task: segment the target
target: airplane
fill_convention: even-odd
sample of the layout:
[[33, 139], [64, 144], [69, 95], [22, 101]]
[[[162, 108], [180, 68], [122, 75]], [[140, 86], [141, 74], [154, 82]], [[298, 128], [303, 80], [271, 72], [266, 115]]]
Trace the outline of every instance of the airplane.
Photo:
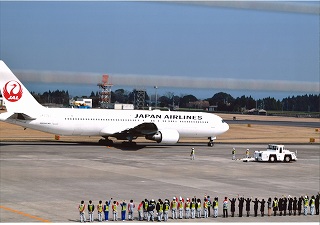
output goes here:
[[36, 100], [2, 60], [0, 60], [0, 87], [7, 111], [0, 114], [0, 121], [18, 125], [23, 127], [63, 136], [102, 136], [98, 143], [110, 145], [114, 142], [108, 138], [113, 137], [119, 140], [124, 140], [128, 143], [135, 144], [134, 140], [140, 137], [163, 144], [175, 144], [182, 138], [209, 138], [208, 146], [213, 146], [217, 135], [222, 134], [229, 130], [229, 125], [220, 117], [212, 113], [200, 112], [188, 112], [149, 110], [127, 110], [105, 109], [89, 109], [67, 108], [48, 108], [41, 105]]

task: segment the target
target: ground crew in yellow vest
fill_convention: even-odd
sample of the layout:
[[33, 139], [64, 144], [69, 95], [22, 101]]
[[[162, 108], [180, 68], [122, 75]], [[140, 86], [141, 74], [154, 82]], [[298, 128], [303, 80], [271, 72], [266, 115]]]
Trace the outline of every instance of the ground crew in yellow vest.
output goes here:
[[117, 221], [118, 212], [117, 211], [117, 206], [120, 204], [116, 201], [113, 201], [112, 207], [113, 217], [113, 221]]
[[208, 200], [205, 196], [203, 206], [204, 218], [208, 218], [208, 205], [209, 207], [208, 203], [209, 205]]
[[109, 209], [110, 203], [112, 199], [111, 197], [111, 200], [105, 202], [104, 209], [105, 221], [108, 221], [109, 215]]
[[196, 205], [196, 199], [194, 198], [193, 197], [190, 205], [192, 206], [190, 206], [191, 212], [191, 218], [194, 219], [195, 219]]
[[191, 160], [195, 160], [195, 152], [194, 148], [191, 148], [191, 153], [190, 154]]
[[86, 222], [85, 211], [85, 205], [83, 199], [78, 207], [80, 215], [80, 222], [83, 223], [81, 222]]
[[306, 195], [304, 198], [304, 215], [307, 216], [308, 212], [309, 201], [309, 197]]
[[210, 214], [211, 209], [210, 211], [212, 204], [209, 194], [207, 197], [208, 203], [208, 217], [210, 217], [211, 213]]
[[131, 199], [129, 204], [128, 205], [128, 220], [133, 220], [134, 218], [133, 213], [135, 206], [135, 204], [134, 204], [132, 199]]
[[248, 148], [246, 151], [246, 158], [249, 158], [250, 153]]
[[275, 197], [272, 204], [273, 210], [274, 212], [274, 216], [276, 216], [278, 209], [278, 201], [277, 197]]
[[124, 199], [122, 203], [120, 203], [121, 209], [121, 220], [124, 221], [125, 221], [127, 206], [127, 204], [125, 200]]
[[235, 156], [236, 152], [235, 148], [233, 148], [232, 153], [232, 160], [235, 160], [236, 158], [236, 154]]
[[178, 204], [179, 214], [179, 219], [183, 219], [184, 204], [184, 200], [180, 195]]
[[94, 205], [93, 205], [91, 200], [90, 199], [88, 206], [89, 221], [89, 222], [93, 222], [94, 221], [93, 217], [94, 211]]
[[149, 202], [146, 198], [144, 201], [143, 209], [144, 215], [144, 220], [147, 220], [148, 216], [148, 206]]
[[190, 209], [191, 205], [189, 197], [188, 199], [187, 197], [184, 208], [185, 210], [185, 218], [188, 219], [190, 218]]
[[171, 203], [171, 209], [172, 215], [172, 219], [177, 219], [177, 206], [178, 204], [176, 200], [176, 197], [173, 197], [173, 201]]
[[214, 213], [213, 217], [216, 218], [218, 217], [218, 205], [219, 207], [218, 201], [218, 197], [215, 197], [213, 203], [213, 215]]
[[99, 222], [102, 222], [102, 216], [103, 208], [102, 201], [100, 200], [98, 205], [97, 205], [98, 219]]
[[309, 203], [310, 209], [310, 214], [313, 215], [314, 215], [315, 211], [315, 196], [312, 196]]
[[196, 204], [196, 208], [197, 218], [201, 218], [201, 212], [202, 210], [201, 201], [198, 197]]
[[167, 221], [168, 220], [168, 216], [170, 207], [170, 204], [168, 199], [166, 199], [163, 205], [164, 215], [164, 221]]
[[157, 213], [158, 222], [161, 222], [163, 217], [163, 203], [161, 199], [158, 199], [158, 201], [156, 205], [156, 209]]

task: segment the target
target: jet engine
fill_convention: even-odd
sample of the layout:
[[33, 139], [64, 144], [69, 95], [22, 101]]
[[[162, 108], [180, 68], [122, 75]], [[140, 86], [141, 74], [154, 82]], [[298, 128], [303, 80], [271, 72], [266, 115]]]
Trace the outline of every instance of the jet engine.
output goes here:
[[153, 140], [157, 142], [157, 143], [170, 144], [174, 144], [178, 142], [179, 140], [179, 134], [177, 130], [169, 129], [165, 129], [163, 130], [159, 130], [156, 134], [152, 135], [146, 135], [145, 138], [149, 140]]

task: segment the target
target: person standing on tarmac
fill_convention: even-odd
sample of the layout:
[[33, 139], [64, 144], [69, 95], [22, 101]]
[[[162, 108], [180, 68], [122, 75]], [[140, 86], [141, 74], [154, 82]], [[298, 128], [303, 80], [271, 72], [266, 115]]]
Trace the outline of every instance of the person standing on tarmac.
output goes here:
[[161, 199], [158, 199], [158, 201], [156, 205], [156, 209], [158, 218], [158, 222], [161, 222], [162, 221], [163, 213], [163, 203]]
[[196, 204], [196, 206], [197, 218], [201, 218], [201, 213], [202, 207], [201, 206], [201, 202], [200, 198], [198, 198]]
[[308, 212], [309, 201], [309, 197], [306, 195], [304, 198], [304, 215], [307, 216]]
[[300, 198], [299, 196], [297, 207], [298, 205], [298, 215], [300, 216], [301, 215], [303, 200], [303, 196], [301, 196]]
[[196, 202], [195, 198], [192, 198], [191, 205], [190, 203], [191, 207], [190, 205], [191, 213], [191, 218], [194, 219], [195, 219], [196, 206]]
[[105, 202], [104, 209], [104, 210], [105, 221], [108, 221], [109, 215], [109, 211], [110, 203], [112, 199], [111, 197], [111, 200]]
[[283, 208], [282, 206], [283, 210], [283, 215], [286, 216], [287, 208], [287, 199], [285, 195], [283, 198], [283, 203], [282, 201]]
[[205, 196], [203, 206], [204, 218], [208, 218], [208, 201], [206, 197]]
[[244, 197], [239, 197], [239, 193], [238, 195], [238, 199], [239, 203], [238, 205], [239, 209], [239, 217], [242, 217], [243, 213], [244, 199]]
[[120, 202], [121, 210], [121, 220], [124, 221], [125, 221], [126, 216], [127, 204], [125, 200], [123, 200], [121, 204]]
[[184, 204], [184, 199], [180, 196], [178, 204], [179, 214], [179, 219], [183, 219]]
[[250, 153], [248, 148], [246, 151], [246, 158], [249, 158]]
[[231, 201], [229, 198], [229, 200], [231, 204], [231, 217], [234, 217], [235, 209], [236, 198], [232, 198]]
[[250, 205], [252, 198], [248, 198], [244, 200], [246, 201], [246, 207], [247, 217], [251, 216], [250, 215]]
[[310, 215], [314, 215], [315, 211], [315, 196], [312, 196], [309, 203], [310, 209]]
[[228, 199], [226, 196], [223, 202], [223, 216], [224, 218], [228, 218]]
[[293, 204], [293, 199], [289, 194], [288, 199], [288, 206], [289, 216], [293, 215], [292, 214]]
[[195, 160], [195, 149], [193, 148], [191, 148], [191, 153], [190, 154], [191, 160]]
[[173, 201], [171, 203], [171, 209], [172, 215], [172, 219], [177, 219], [177, 204], [176, 197], [173, 197]]
[[78, 205], [78, 209], [80, 214], [80, 221], [81, 223], [86, 222], [85, 211], [85, 205], [83, 200], [82, 200], [79, 206]]
[[259, 201], [256, 197], [254, 201], [252, 201], [254, 204], [254, 217], [257, 217], [258, 207], [258, 205]]
[[272, 201], [271, 197], [269, 197], [267, 202], [268, 212], [268, 216], [271, 216], [272, 210]]
[[235, 148], [233, 148], [232, 153], [232, 160], [236, 160], [236, 152]]
[[154, 213], [155, 205], [156, 205], [154, 200], [153, 199], [149, 202], [148, 209], [148, 221], [152, 220], [150, 221], [154, 222]]
[[282, 216], [283, 206], [283, 198], [279, 198], [278, 204], [279, 214], [281, 216]]
[[273, 207], [274, 216], [276, 216], [278, 209], [278, 200], [276, 196], [273, 201], [272, 207]]
[[100, 200], [98, 205], [97, 205], [98, 219], [99, 222], [102, 222], [102, 215], [103, 209], [102, 200]]
[[113, 201], [112, 207], [113, 217], [113, 221], [117, 221], [118, 214], [117, 207], [119, 204], [117, 201]]
[[262, 205], [260, 205], [260, 209], [261, 217], [264, 217], [265, 201], [263, 198], [261, 201], [258, 202]]
[[190, 200], [191, 199], [187, 198], [184, 206], [185, 212], [185, 219], [189, 219], [190, 217], [190, 211], [191, 205]]
[[144, 215], [144, 220], [147, 220], [148, 216], [148, 208], [149, 202], [146, 198], [144, 201], [143, 209]]
[[298, 201], [296, 197], [294, 197], [293, 200], [293, 205], [292, 203], [293, 211], [293, 215], [296, 216], [297, 206]]
[[218, 197], [215, 197], [213, 203], [213, 215], [214, 213], [213, 217], [216, 218], [218, 217], [218, 209], [219, 205], [218, 201]]
[[128, 205], [128, 220], [129, 220], [133, 221], [134, 219], [133, 213], [134, 213], [135, 204], [134, 204], [132, 199], [131, 199], [129, 204]]
[[316, 215], [319, 215], [319, 203], [320, 193], [319, 191], [315, 199], [315, 207]]
[[211, 196], [207, 196], [208, 202], [208, 217], [212, 216], [211, 215], [211, 211], [210, 213], [212, 204], [210, 197]]
[[88, 209], [89, 218], [89, 222], [93, 222], [95, 220], [93, 219], [94, 209], [95, 207], [93, 203], [92, 205], [92, 200], [89, 200]]
[[141, 221], [143, 220], [143, 211], [144, 201], [141, 201], [141, 202], [138, 207], [138, 220]]
[[170, 208], [170, 203], [168, 199], [166, 199], [163, 205], [164, 213], [164, 221], [168, 221], [168, 217]]

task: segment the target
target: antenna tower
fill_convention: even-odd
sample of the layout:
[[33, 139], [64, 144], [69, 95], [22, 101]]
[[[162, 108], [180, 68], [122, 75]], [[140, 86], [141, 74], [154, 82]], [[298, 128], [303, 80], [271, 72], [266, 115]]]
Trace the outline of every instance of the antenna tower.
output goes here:
[[106, 75], [102, 75], [102, 82], [97, 84], [98, 87], [99, 85], [99, 99], [100, 107], [103, 108], [108, 108], [108, 106], [111, 102], [111, 87], [114, 86], [110, 83], [109, 82], [109, 75], [105, 74]]
[[135, 101], [135, 108], [138, 109], [143, 109], [145, 105], [145, 98], [146, 90], [144, 89], [135, 89], [135, 95], [134, 93]]

